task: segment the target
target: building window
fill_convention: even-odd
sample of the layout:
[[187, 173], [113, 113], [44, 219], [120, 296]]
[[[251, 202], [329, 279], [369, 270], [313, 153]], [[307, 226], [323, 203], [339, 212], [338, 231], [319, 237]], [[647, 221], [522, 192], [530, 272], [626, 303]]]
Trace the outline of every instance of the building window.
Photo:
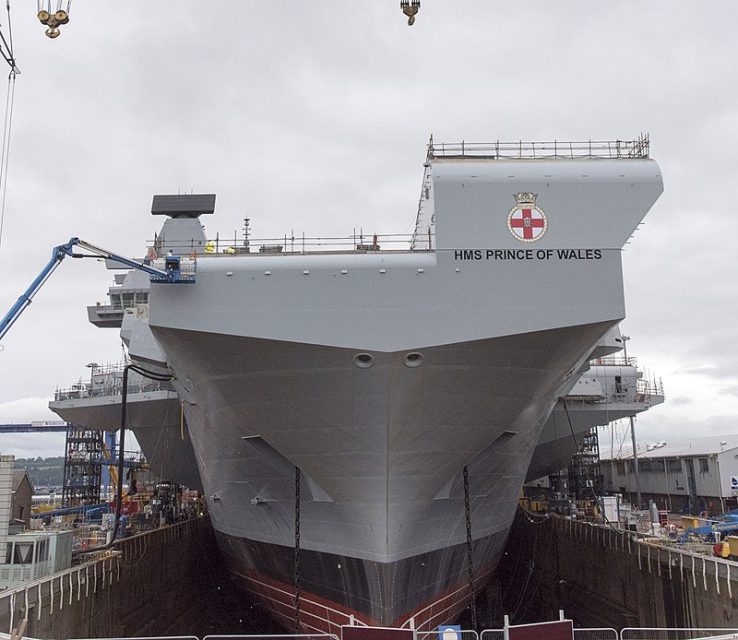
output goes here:
[[625, 466], [624, 461], [621, 460], [616, 462], [617, 474], [623, 476], [621, 475], [625, 475]]
[[699, 458], [700, 472], [703, 473], [707, 473], [709, 470], [708, 459], [706, 458]]
[[13, 564], [31, 564], [33, 556], [33, 542], [27, 543], [16, 542], [14, 546], [13, 560]]
[[681, 473], [682, 469], [681, 460], [679, 459], [667, 459], [666, 462], [667, 468], [667, 472], [672, 473]]

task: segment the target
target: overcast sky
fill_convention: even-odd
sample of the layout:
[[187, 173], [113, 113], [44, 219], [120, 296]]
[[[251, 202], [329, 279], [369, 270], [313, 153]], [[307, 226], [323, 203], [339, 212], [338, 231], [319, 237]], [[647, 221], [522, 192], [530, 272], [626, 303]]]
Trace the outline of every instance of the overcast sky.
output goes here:
[[[75, 235], [124, 255], [139, 256], [161, 222], [148, 214], [153, 193], [209, 192], [218, 194], [216, 214], [205, 219], [208, 235], [233, 233], [248, 214], [256, 237], [304, 231], [308, 236], [349, 234], [354, 227], [377, 233], [410, 232], [414, 223], [427, 139], [432, 132], [438, 141], [628, 139], [648, 131], [666, 190], [624, 253], [629, 353], [665, 383], [668, 402], [638, 419], [639, 439], [653, 441], [697, 434], [738, 433], [738, 284], [732, 207], [738, 200], [738, 91], [736, 87], [738, 3], [733, 0], [610, 1], [574, 0], [511, 2], [488, 0], [424, 0], [415, 27], [408, 28], [395, 0], [231, 1], [76, 0], [59, 39], [49, 40], [35, 17], [36, 3], [13, 1], [14, 50], [22, 73], [17, 79], [4, 228], [0, 250], [0, 315], [4, 314], [49, 259], [51, 248]], [[5, 339], [0, 357], [0, 423], [56, 418], [45, 407], [56, 386], [66, 387], [90, 373], [85, 363], [118, 361], [122, 355], [116, 329], [98, 329], [87, 323], [85, 305], [104, 301], [114, 274], [93, 260], [64, 262]], [[63, 454], [63, 437], [0, 436], [0, 451], [21, 456]]]

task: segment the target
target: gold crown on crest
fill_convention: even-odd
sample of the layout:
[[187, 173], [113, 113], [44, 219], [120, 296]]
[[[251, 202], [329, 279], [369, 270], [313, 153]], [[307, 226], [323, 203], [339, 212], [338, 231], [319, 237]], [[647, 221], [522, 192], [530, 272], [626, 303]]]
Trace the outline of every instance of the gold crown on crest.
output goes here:
[[514, 197], [518, 205], [535, 205], [538, 194], [530, 192], [522, 192], [514, 194]]

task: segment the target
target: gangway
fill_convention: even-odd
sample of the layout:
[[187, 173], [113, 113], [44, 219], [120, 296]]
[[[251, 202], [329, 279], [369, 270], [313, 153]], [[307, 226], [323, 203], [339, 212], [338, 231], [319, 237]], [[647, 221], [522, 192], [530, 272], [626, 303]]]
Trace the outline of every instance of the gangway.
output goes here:
[[17, 433], [56, 433], [67, 432], [72, 425], [64, 421], [35, 421], [28, 423], [10, 423], [0, 424], [0, 434]]
[[[90, 257], [107, 259], [149, 274], [151, 282], [158, 283], [195, 283], [194, 269], [197, 261], [192, 260], [193, 268], [193, 273], [184, 273], [181, 268], [181, 260], [179, 256], [169, 255], [164, 260], [164, 270], [158, 269], [145, 263], [123, 257], [91, 244], [76, 237], [72, 237], [67, 243], [58, 246], [53, 249], [51, 259], [0, 322], [0, 341], [21, 314], [31, 303], [34, 296], [60, 264], [65, 257], [81, 258]], [[89, 252], [88, 254], [74, 252], [74, 247], [78, 247]]]

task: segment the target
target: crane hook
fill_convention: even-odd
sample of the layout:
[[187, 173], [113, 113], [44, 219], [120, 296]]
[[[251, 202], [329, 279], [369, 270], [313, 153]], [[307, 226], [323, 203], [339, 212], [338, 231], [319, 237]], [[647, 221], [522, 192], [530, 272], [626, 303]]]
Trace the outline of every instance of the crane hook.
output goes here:
[[49, 28], [44, 33], [51, 39], [57, 38], [60, 34], [59, 26], [66, 25], [69, 21], [69, 6], [70, 0], [67, 0], [67, 5], [66, 10], [60, 8], [55, 12], [51, 13], [51, 6], [49, 1], [47, 9], [42, 9], [38, 11], [37, 16], [38, 20], [44, 25]]
[[400, 0], [400, 7], [402, 11], [408, 18], [408, 26], [412, 26], [415, 22], [415, 17], [419, 11], [420, 5], [420, 0]]

